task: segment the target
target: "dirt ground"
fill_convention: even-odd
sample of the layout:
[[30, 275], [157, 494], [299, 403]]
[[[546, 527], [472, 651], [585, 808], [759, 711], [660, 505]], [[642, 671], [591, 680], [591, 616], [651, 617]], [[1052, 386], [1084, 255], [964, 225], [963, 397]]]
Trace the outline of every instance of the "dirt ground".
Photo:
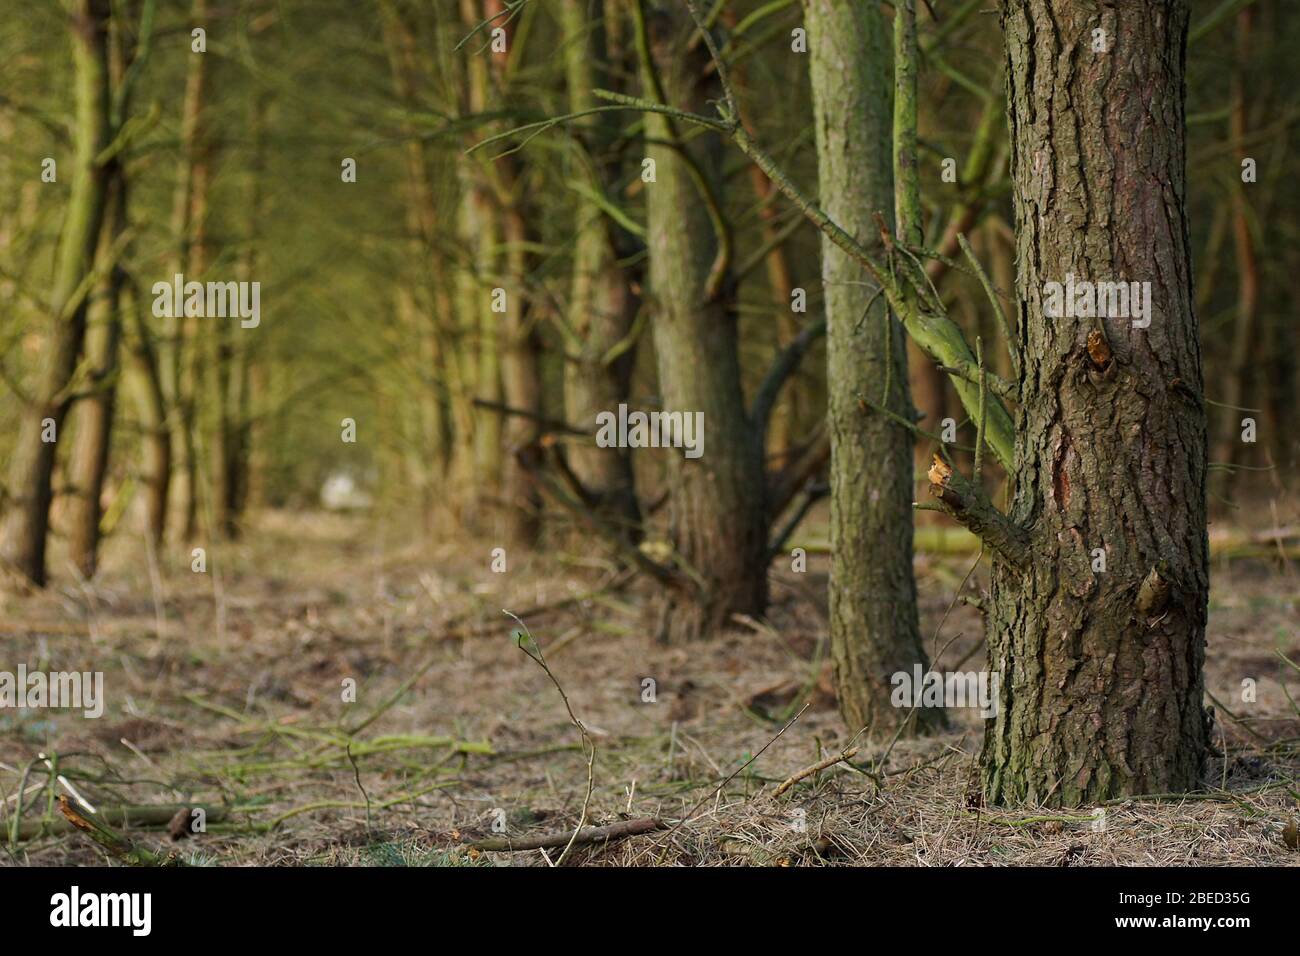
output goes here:
[[[1280, 655], [1300, 663], [1298, 569], [1273, 556], [1215, 562], [1206, 677], [1218, 714], [1206, 791], [1184, 798], [1130, 800], [1068, 813], [1000, 810], [979, 805], [974, 765], [983, 731], [975, 710], [955, 711], [952, 732], [920, 741], [859, 739], [857, 755], [772, 796], [780, 781], [851, 743], [831, 698], [824, 601], [826, 558], [813, 554], [803, 575], [777, 561], [769, 616], [690, 647], [658, 647], [650, 637], [652, 591], [595, 553], [508, 555], [506, 573], [491, 572], [491, 543], [423, 545], [350, 516], [270, 514], [247, 540], [209, 552], [207, 573], [193, 573], [188, 548], [151, 560], [141, 538], [116, 534], [94, 586], [78, 581], [56, 548], [51, 590], [0, 604], [0, 669], [104, 671], [105, 713], [95, 721], [69, 711], [0, 711], [0, 865], [91, 864], [110, 857], [80, 834], [62, 830], [55, 798], [72, 786], [92, 806], [202, 804], [214, 810], [206, 832], [174, 843], [163, 827], [127, 829], [135, 845], [207, 864], [549, 865], [563, 849], [480, 853], [463, 841], [502, 836], [514, 841], [573, 828], [583, 814], [589, 771], [580, 736], [548, 675], [517, 646], [505, 608], [523, 618], [596, 748], [588, 824], [655, 816], [671, 828], [571, 851], [569, 862], [590, 865], [1106, 865], [1298, 864], [1283, 828], [1300, 815], [1300, 675]], [[981, 615], [956, 599], [975, 555], [919, 556], [923, 628], [943, 654], [937, 669], [983, 667]], [[962, 593], [978, 596], [983, 564]], [[343, 701], [348, 678], [356, 681], [356, 702]], [[1246, 679], [1255, 681], [1255, 700], [1242, 699]]]

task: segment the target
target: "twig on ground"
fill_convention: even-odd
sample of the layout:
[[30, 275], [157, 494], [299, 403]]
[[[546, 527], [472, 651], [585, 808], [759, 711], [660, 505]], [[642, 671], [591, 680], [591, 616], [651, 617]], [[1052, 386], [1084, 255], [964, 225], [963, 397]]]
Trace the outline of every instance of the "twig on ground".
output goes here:
[[572, 846], [599, 843], [666, 829], [668, 825], [660, 819], [648, 817], [621, 821], [610, 825], [582, 827], [575, 831], [564, 830], [515, 840], [508, 837], [496, 837], [470, 842], [468, 846], [481, 851], [504, 852], [528, 851], [536, 849], [563, 847], [567, 849]]
[[800, 781], [821, 771], [829, 768], [839, 763], [851, 760], [858, 753], [859, 748], [854, 746], [802, 769], [789, 777], [774, 790], [772, 796], [774, 798], [779, 797]]

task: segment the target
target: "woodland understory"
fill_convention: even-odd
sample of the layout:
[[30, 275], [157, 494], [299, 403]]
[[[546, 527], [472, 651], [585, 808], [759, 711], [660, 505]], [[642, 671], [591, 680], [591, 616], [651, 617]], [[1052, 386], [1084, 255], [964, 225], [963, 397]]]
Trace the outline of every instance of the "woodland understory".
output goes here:
[[[113, 541], [100, 579], [5, 605], [0, 650], [9, 657], [37, 643], [41, 657], [104, 667], [109, 710], [96, 722], [53, 711], [37, 724], [0, 715], [0, 792], [10, 834], [19, 772], [29, 769], [18, 843], [0, 835], [6, 864], [85, 864], [121, 858], [68, 829], [55, 802], [64, 789], [33, 756], [42, 751], [96, 808], [149, 807], [120, 833], [151, 854], [213, 865], [547, 866], [542, 851], [480, 852], [467, 843], [500, 838], [492, 824], [502, 810], [511, 840], [570, 835], [583, 813], [588, 773], [580, 736], [553, 684], [517, 646], [502, 608], [521, 614], [596, 747], [590, 827], [651, 818], [670, 828], [572, 849], [574, 865], [1295, 865], [1283, 831], [1296, 814], [1300, 716], [1283, 687], [1297, 687], [1295, 623], [1299, 555], [1286, 568], [1272, 544], [1215, 560], [1206, 687], [1227, 709], [1218, 711], [1205, 790], [1189, 795], [1120, 800], [1063, 812], [981, 807], [976, 761], [984, 723], [970, 710], [936, 737], [856, 740], [857, 754], [772, 796], [786, 779], [852, 745], [835, 707], [826, 647], [825, 557], [815, 554], [821, 515], [814, 515], [807, 542], [814, 552], [807, 574], [774, 573], [772, 611], [764, 621], [737, 622], [716, 640], [681, 649], [649, 640], [646, 586], [620, 585], [617, 565], [580, 554], [533, 555], [507, 577], [449, 547], [429, 548], [351, 517], [305, 514], [263, 516], [257, 537], [220, 551], [215, 579], [172, 567], [160, 577], [161, 621], [139, 539]], [[952, 665], [982, 648], [981, 614], [956, 596], [980, 597], [985, 573], [961, 585], [975, 557], [968, 539], [950, 535], [918, 559], [922, 631]], [[207, 807], [208, 832], [174, 841], [167, 828], [177, 808]], [[1232, 706], [1244, 674], [1258, 681], [1257, 703]], [[340, 679], [359, 680], [357, 704], [339, 703]], [[656, 703], [641, 701], [646, 676], [657, 680]]]

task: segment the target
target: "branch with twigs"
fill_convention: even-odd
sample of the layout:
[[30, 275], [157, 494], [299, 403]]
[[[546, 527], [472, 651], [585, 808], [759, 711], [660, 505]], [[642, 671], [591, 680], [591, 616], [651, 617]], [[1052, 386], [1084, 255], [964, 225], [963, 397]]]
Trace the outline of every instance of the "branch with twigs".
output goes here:
[[567, 830], [514, 840], [506, 837], [489, 838], [470, 842], [467, 846], [481, 851], [502, 852], [514, 852], [602, 843], [665, 829], [668, 825], [657, 818], [647, 817], [621, 821], [609, 825], [583, 827], [573, 833]]

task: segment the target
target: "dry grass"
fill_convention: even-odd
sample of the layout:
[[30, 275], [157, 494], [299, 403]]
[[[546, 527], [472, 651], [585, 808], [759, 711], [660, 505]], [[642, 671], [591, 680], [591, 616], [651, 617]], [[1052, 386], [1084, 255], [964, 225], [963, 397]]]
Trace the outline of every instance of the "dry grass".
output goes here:
[[[889, 865], [1296, 865], [1300, 857], [1281, 840], [1284, 823], [1299, 813], [1300, 720], [1282, 690], [1283, 654], [1300, 661], [1295, 577], [1262, 561], [1215, 569], [1206, 685], [1243, 723], [1220, 717], [1209, 790], [1190, 799], [1126, 801], [1105, 807], [1105, 828], [1094, 824], [1095, 807], [1067, 814], [980, 809], [971, 785], [982, 726], [973, 712], [959, 713], [953, 733], [897, 744], [881, 764], [887, 742], [862, 739], [854, 764], [879, 771], [874, 778], [843, 764], [808, 778], [775, 801], [770, 795], [781, 780], [850, 742], [831, 701], [825, 664], [824, 565], [799, 576], [776, 567], [770, 616], [691, 647], [656, 647], [646, 633], [648, 589], [600, 590], [616, 573], [601, 557], [511, 556], [508, 574], [488, 572], [490, 545], [417, 547], [341, 516], [272, 516], [251, 540], [209, 555], [210, 574], [191, 574], [188, 549], [165, 556], [162, 634], [142, 544], [119, 535], [94, 586], [78, 584], [56, 555], [54, 590], [0, 606], [0, 661], [55, 670], [104, 670], [108, 710], [97, 722], [53, 710], [37, 715], [0, 711], [0, 796], [7, 830], [20, 770], [41, 750], [57, 756], [59, 771], [97, 805], [210, 802], [234, 808], [231, 817], [185, 847], [198, 860], [223, 864], [548, 865], [543, 852], [477, 854], [460, 840], [487, 835], [502, 815], [512, 835], [574, 827], [586, 793], [586, 765], [577, 732], [545, 674], [514, 645], [502, 607], [519, 613], [580, 595], [583, 599], [525, 617], [598, 749], [590, 822], [609, 823], [623, 816], [693, 817], [671, 831], [573, 850], [572, 863], [594, 865], [884, 864]], [[971, 559], [922, 557], [918, 563], [926, 632], [933, 634]], [[73, 835], [54, 834], [22, 842], [0, 856], [8, 864], [93, 863], [101, 852]], [[977, 612], [958, 605], [938, 639], [952, 665], [980, 638]], [[39, 820], [60, 790], [37, 765], [30, 775], [24, 820]], [[806, 702], [802, 716], [757, 759], [744, 766]], [[1258, 702], [1241, 703], [1242, 679], [1258, 681]], [[342, 703], [342, 680], [357, 680], [357, 703]], [[168, 844], [165, 833], [132, 834], [150, 848]], [[656, 702], [641, 701], [644, 677], [657, 681]]]

